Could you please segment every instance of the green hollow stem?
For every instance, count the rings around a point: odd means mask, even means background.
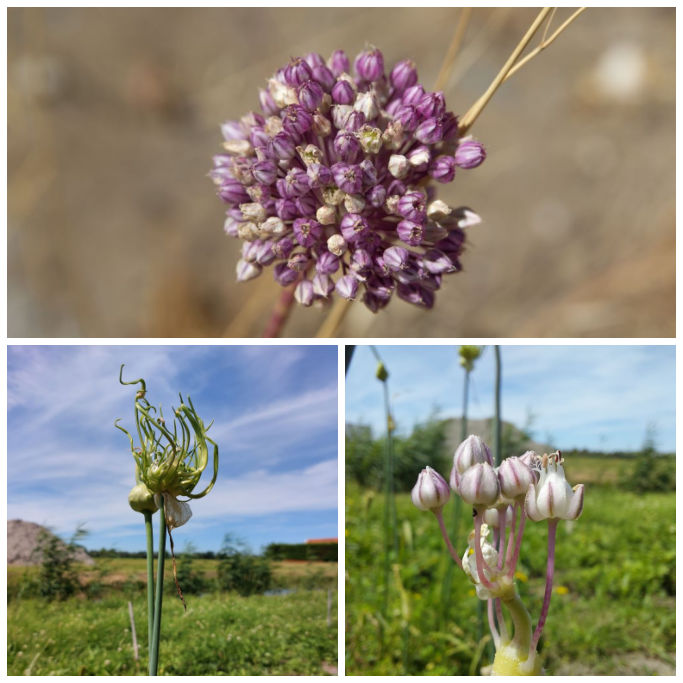
[[[147,622],[148,638],[148,653],[151,653],[152,647],[154,612],[154,570],[153,565],[154,561],[153,552],[153,538],[152,515],[151,511],[144,511],[146,535],[147,582],[147,594],[148,616]]]
[[[163,588],[165,555],[166,537],[166,527],[163,494],[160,498],[160,507],[159,546],[157,568],[157,574],[154,609],[154,624],[152,640],[152,646],[149,659],[149,676],[157,676],[159,651],[161,619]]]

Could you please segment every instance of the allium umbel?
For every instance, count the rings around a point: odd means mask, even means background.
[[[444,274],[461,271],[460,257],[464,246],[466,228],[481,221],[477,215],[466,207],[452,208],[435,199],[431,181],[446,183],[453,181],[457,168],[475,168],[486,156],[481,144],[468,138],[459,141],[457,117],[446,109],[443,93],[426,91],[419,83],[416,67],[409,59],[397,62],[387,73],[382,53],[373,47],[359,54],[352,63],[341,49],[334,52],[326,63],[316,52],[293,60],[275,73],[259,96],[262,113],[254,112],[222,125],[224,153],[216,155],[210,176],[216,185],[218,196],[229,205],[224,232],[243,241],[242,255],[236,267],[237,280],[244,281],[260,276],[264,267],[272,266],[274,279],[283,287],[297,283],[295,299],[306,306],[331,299],[333,292],[346,299],[360,299],[374,312],[387,305],[394,293],[411,303],[431,309]]]
[[[474,585],[477,597],[488,602],[489,624],[496,652],[491,671],[492,675],[537,675],[543,671],[537,648],[547,617],[553,585],[556,533],[559,520],[575,520],[580,516],[583,506],[584,488],[581,484],[572,489],[565,477],[562,458],[559,452],[541,457],[529,450],[521,456],[507,458],[495,469],[488,446],[478,437],[471,435],[455,451],[450,480],[451,489],[466,503],[473,506],[473,529],[469,535],[467,547],[462,558],[454,548],[443,520],[442,509],[449,499],[441,492],[446,480],[428,466],[421,472],[412,494],[413,503],[421,510],[430,510],[435,514],[448,550],[454,561]],[[514,583],[525,525],[528,519],[534,522],[547,520],[548,546],[545,596],[538,621],[534,630],[529,614],[521,601]],[[510,635],[503,614],[503,607],[509,612],[514,629]]]

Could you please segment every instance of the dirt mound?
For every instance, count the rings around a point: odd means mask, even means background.
[[[21,520],[8,520],[7,529],[7,561],[9,565],[27,565],[40,564],[42,557],[38,548],[40,539],[43,534],[50,536],[55,535],[46,528],[38,524]],[[95,561],[81,548],[76,548],[73,555],[75,562],[88,565],[94,565]]]

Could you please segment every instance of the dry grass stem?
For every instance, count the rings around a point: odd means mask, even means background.
[[[552,8],[543,8],[539,13],[500,71],[487,90],[467,112],[460,121],[459,128],[459,134],[463,136],[473,124],[502,83],[509,72],[513,67],[526,47],[533,38],[552,10]]]
[[[328,338],[337,336],[337,331],[347,313],[350,309],[351,302],[345,299],[338,298],[334,303],[329,313],[316,333],[316,338]]]
[[[447,83],[452,72],[453,66],[463,40],[468,23],[472,12],[472,8],[465,7],[460,13],[459,18],[453,38],[448,48],[434,86],[435,91],[443,90]]]
[[[548,39],[544,38],[550,23],[549,21],[543,39],[540,45],[533,50],[516,64],[514,66],[505,77],[503,83],[507,80],[527,63],[545,49],[581,14],[588,8],[582,7],[575,11]]]

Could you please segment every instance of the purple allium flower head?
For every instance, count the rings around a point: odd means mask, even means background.
[[[458,167],[465,169],[471,169],[477,167],[486,159],[486,153],[484,147],[480,142],[471,139],[461,141],[456,150],[455,155],[455,162]]]
[[[419,82],[415,64],[407,58],[386,67],[381,51],[370,47],[353,59],[353,69],[344,51],[335,51],[326,63],[316,52],[292,60],[273,75],[258,96],[263,115],[253,111],[221,126],[223,150],[214,156],[210,177],[220,198],[227,204],[224,232],[244,242],[236,273],[240,281],[252,279],[268,269],[281,286],[296,284],[295,299],[304,306],[335,296],[362,301],[371,311],[379,311],[395,295],[418,306],[431,307],[444,274],[460,271],[466,231],[482,220],[468,207],[454,208],[435,198],[434,182],[452,182],[457,168],[475,168],[485,157],[483,145],[470,139],[458,140],[457,116],[447,110],[443,94],[426,91]]]

